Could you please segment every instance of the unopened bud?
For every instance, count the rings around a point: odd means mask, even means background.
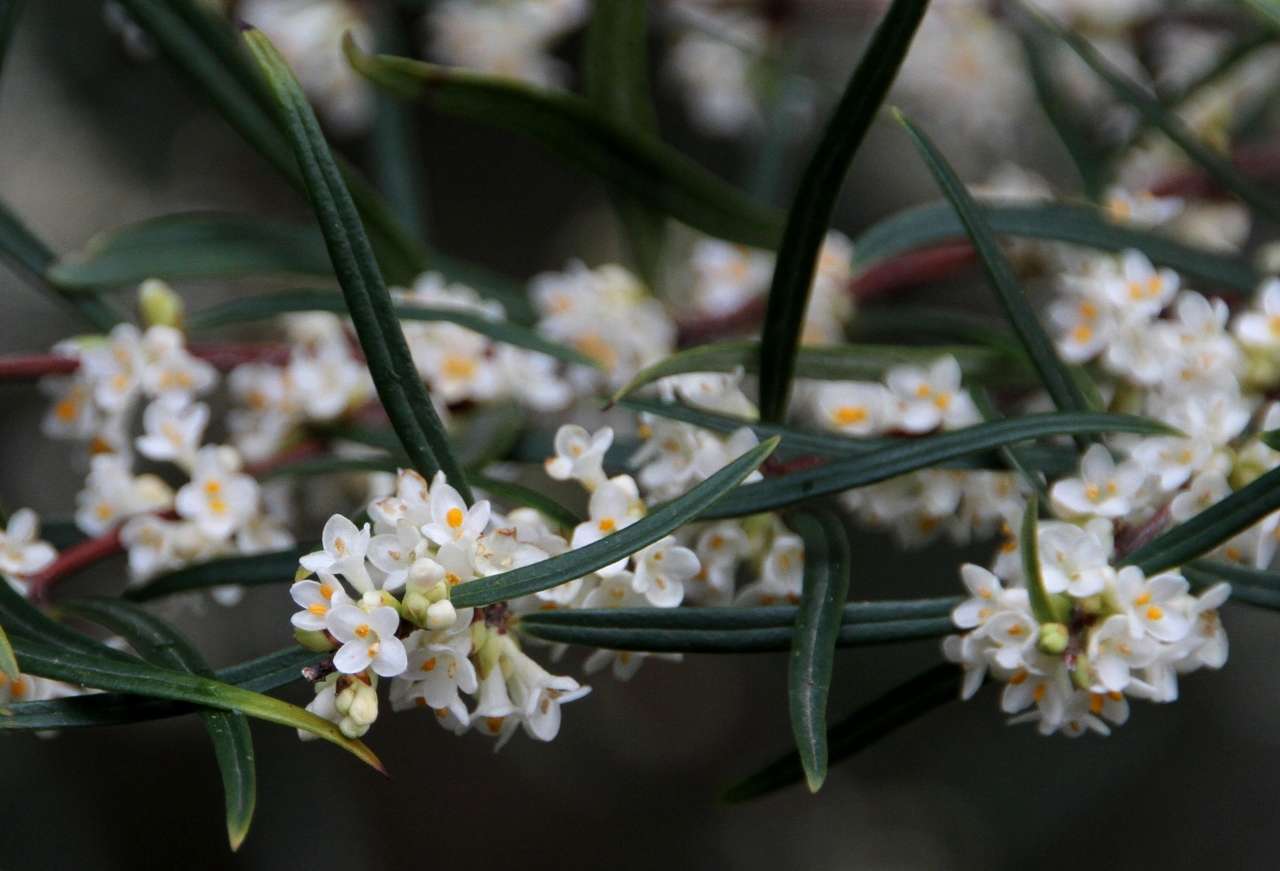
[[[1040,626],[1038,641],[1040,651],[1048,655],[1059,655],[1064,652],[1069,642],[1070,637],[1069,628],[1060,623],[1047,623]]]
[[[443,629],[453,626],[457,620],[457,614],[456,610],[450,601],[446,599],[431,604],[427,610],[427,627],[431,629]]]
[[[370,686],[358,681],[354,686],[354,697],[347,712],[347,716],[357,723],[366,726],[373,723],[378,717],[378,700],[376,691]]]
[[[369,731],[369,725],[358,723],[349,717],[344,717],[338,724],[339,729],[345,737],[354,740],[361,738]]]
[[[156,279],[148,279],[140,285],[138,295],[138,304],[143,323],[147,326],[163,326],[179,328],[183,325],[184,307],[181,299],[166,282]]]
[[[416,560],[409,569],[409,581],[414,585],[423,589],[428,589],[442,580],[446,574],[444,568],[434,560],[427,557],[423,557]]]
[[[357,687],[360,682],[353,682],[336,694],[335,699],[335,706],[339,713],[343,714],[344,716],[348,715],[356,698]]]
[[[408,618],[418,626],[429,626],[429,609],[431,604],[426,595],[420,592],[411,590],[405,594],[403,601],[403,609]]]
[[[334,649],[334,645],[324,631],[295,629],[293,635],[299,645],[308,650],[315,652],[326,652]]]

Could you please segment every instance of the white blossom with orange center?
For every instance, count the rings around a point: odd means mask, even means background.
[[[293,627],[306,631],[318,632],[325,629],[329,611],[338,605],[351,602],[335,576],[327,573],[321,573],[318,580],[305,580],[294,583],[290,588],[290,596],[301,609],[290,617]]]
[[[438,545],[444,545],[454,543],[473,544],[489,523],[491,508],[489,501],[481,500],[468,508],[456,489],[447,483],[442,472],[438,473],[430,488],[430,504],[431,520],[420,529],[426,537]]]
[[[369,668],[382,677],[394,677],[404,672],[407,666],[407,654],[403,643],[396,635],[401,619],[395,608],[383,604],[367,609],[349,602],[342,602],[330,608],[325,617],[325,627],[341,645],[333,659],[334,668],[345,674],[358,674]]]
[[[258,512],[258,484],[253,478],[239,472],[240,462],[238,452],[226,446],[207,445],[198,452],[194,462],[191,480],[177,492],[174,504],[180,516],[194,522],[206,535],[221,539],[230,535]]]

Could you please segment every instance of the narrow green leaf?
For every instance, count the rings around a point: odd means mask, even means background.
[[[761,418],[775,423],[785,417],[812,282],[820,249],[825,239],[835,204],[850,165],[892,83],[928,5],[928,0],[896,0],[878,25],[835,110],[803,174],[787,220],[772,278],[762,336],[759,389]]]
[[[457,607],[480,606],[537,592],[583,576],[636,552],[698,517],[758,467],[776,447],[778,439],[767,440],[749,450],[683,495],[656,507],[643,518],[588,545],[525,567],[461,584],[452,590],[451,599]]]
[[[1054,345],[1037,318],[985,219],[968,192],[942,156],[924,134],[900,113],[897,118],[907,131],[944,194],[955,209],[981,261],[1010,324],[1021,340],[1024,349],[1056,407],[1063,412],[1080,412],[1088,410],[1089,406],[1073,374],[1057,355]]]
[[[1029,497],[1024,511],[1020,534],[1020,544],[1021,559],[1031,612],[1039,624],[1059,622],[1043,582],[1038,547],[1038,521],[1039,501],[1036,493],[1032,493]]]
[[[12,647],[7,634],[0,624],[0,673],[11,681],[17,680],[19,676],[19,671]]]
[[[0,202],[0,258],[13,267],[32,286],[76,310],[84,320],[98,330],[105,332],[119,322],[120,318],[107,303],[95,294],[70,294],[50,284],[45,277],[45,271],[55,259],[53,252],[24,225],[5,203]]]
[[[323,311],[346,314],[347,308],[343,296],[337,293],[320,290],[296,290],[233,299],[192,314],[188,319],[190,329],[204,329],[264,319],[286,313],[309,311]],[[508,321],[491,319],[471,311],[448,308],[437,308],[394,302],[393,309],[396,317],[406,321],[447,322],[462,326],[499,342],[543,353],[566,362],[596,368],[599,363],[571,348],[546,339],[533,330]]]
[[[1194,590],[1200,590],[1225,581],[1231,585],[1231,601],[1271,610],[1280,610],[1280,573],[1212,560],[1197,560],[1178,568]]]
[[[1042,14],[1033,13],[1033,18],[1039,26],[1065,44],[1110,88],[1116,98],[1137,110],[1147,124],[1158,130],[1223,187],[1273,220],[1280,219],[1280,204],[1258,185],[1244,176],[1225,158],[1203,142],[1176,116],[1142,86],[1104,58],[1089,41],[1062,27]]]
[[[602,116],[622,126],[649,134],[656,133],[657,121],[651,99],[648,76],[647,3],[643,0],[618,0],[594,5],[584,41],[582,66],[586,97]],[[656,282],[665,232],[665,216],[624,192],[614,194],[614,204],[640,274],[652,287]]]
[[[1087,198],[1092,201],[1097,201],[1105,189],[1105,165],[1102,150],[1085,132],[1090,127],[1082,121],[1063,88],[1055,81],[1056,75],[1048,63],[1050,56],[1046,51],[1046,41],[1040,34],[1021,32],[1020,36],[1023,52],[1040,107],[1058,137],[1080,176]]]
[[[789,525],[804,541],[805,559],[801,602],[798,610],[790,654],[788,689],[791,726],[810,791],[816,793],[825,779],[828,761],[826,712],[837,641],[842,626],[843,608],[848,595],[850,564],[847,534],[839,517],[830,512],[815,514],[802,513],[790,518]]]
[[[564,609],[531,612],[520,616],[520,626],[525,629],[542,625],[610,629],[665,629],[732,630],[794,627],[798,612],[797,606],[732,607],[726,606],[670,609],[640,608]],[[947,616],[963,598],[951,597],[845,603],[842,609],[841,625],[849,625],[909,620]]]
[[[313,228],[292,223],[226,213],[194,212],[167,215],[118,228],[93,237],[82,252],[61,258],[46,274],[55,285],[68,288],[135,285],[146,279],[230,278],[254,275],[286,275],[332,277],[333,269],[321,238]]]
[[[9,716],[0,718],[0,730],[55,730],[116,725],[153,720],[195,713],[205,709],[196,705],[112,692],[87,695],[45,701],[21,703],[11,706]],[[293,646],[220,671],[216,674],[220,681],[258,692],[265,692],[298,680],[304,667],[316,665],[327,656]]]
[[[159,575],[142,586],[126,589],[124,599],[140,602],[175,594],[230,584],[253,586],[292,582],[299,565],[299,558],[314,548],[298,547],[279,551],[248,556],[223,557],[195,564]]]
[[[870,452],[905,443],[906,439],[890,437],[856,437],[811,431],[775,424],[766,424],[712,412],[677,403],[631,397],[622,401],[621,405],[631,410],[677,420],[717,432],[731,433],[743,427],[751,428],[761,439],[776,435],[781,438],[779,454],[815,454],[822,457],[841,458],[864,456]],[[1019,450],[1020,460],[1029,466],[1054,474],[1067,474],[1079,465],[1074,449],[1047,445]],[[941,465],[948,468],[1017,469],[1017,465],[1003,456],[1008,447],[1002,447],[996,452],[974,454],[948,461]]]
[[[119,0],[132,19],[145,30],[159,51],[206,97],[240,135],[299,189],[304,183],[277,117],[271,90],[245,52],[226,19],[218,17],[196,0]],[[351,166],[340,161],[341,170],[361,214],[368,223],[379,259],[393,282],[408,282],[425,268],[427,260],[425,249],[397,221],[381,197]]]
[[[830,730],[828,737],[831,763],[846,759],[894,731],[958,696],[961,679],[960,670],[951,664],[942,664],[933,667],[891,690],[858,710]],[[804,773],[798,753],[792,751],[726,790],[723,795],[725,802],[736,803],[753,799],[801,781]]]
[[[418,375],[357,210],[328,149],[317,120],[285,61],[260,31],[247,31],[244,38],[272,87],[284,117],[288,136],[297,158],[354,325],[382,403],[416,469],[429,479],[439,468],[468,503],[472,498],[463,470],[452,455],[447,434]]]
[[[200,714],[213,745],[224,788],[227,831],[232,851],[237,850],[246,837],[251,824],[256,800],[256,779],[253,744],[246,715],[236,711],[204,710]],[[86,599],[66,604],[67,610],[115,631],[131,643],[147,662],[213,678],[213,673],[203,658],[188,641],[171,627],[134,605],[112,599]]]
[[[587,99],[572,94],[541,91],[509,80],[420,62],[406,58],[363,54],[349,37],[344,44],[350,64],[374,83],[402,97],[421,100],[432,109],[529,137],[632,197],[712,236],[759,247],[775,247],[780,236],[781,222],[777,213],[756,203],[656,138],[602,117]]]
[[[370,147],[377,186],[387,201],[388,207],[408,233],[419,239],[426,238],[425,184],[423,150],[414,112],[390,95],[379,93],[376,98],[376,110],[370,140]],[[380,50],[392,54],[407,54],[413,51],[410,27],[400,9],[393,8],[374,8],[373,13],[376,17],[375,29]]]
[[[548,520],[564,529],[570,530],[583,520],[580,514],[569,509],[547,495],[532,488],[513,482],[502,480],[479,474],[472,474],[471,479],[474,486],[510,506],[523,506],[535,509]]]
[[[1024,381],[1033,377],[1023,358],[1011,356],[989,348],[957,345],[924,346],[860,345],[801,347],[796,357],[795,375],[821,380],[871,380],[881,378],[892,367],[903,365],[927,366],[941,356],[953,356],[967,379],[994,378],[1008,381],[1025,374]],[[612,401],[616,402],[659,378],[693,372],[732,371],[740,367],[751,374],[759,371],[761,344],[753,340],[736,340],[701,345],[675,353],[642,370],[614,394]]]
[[[984,423],[962,429],[914,439],[860,455],[743,486],[720,501],[703,516],[707,518],[738,517],[778,509],[816,497],[861,487],[967,455],[1026,440],[1058,435],[1073,435],[1113,432],[1167,433],[1169,428],[1157,422],[1137,417],[1088,412],[1080,414],[1039,414]]]
[[[721,654],[791,652],[796,631],[793,626],[738,629],[662,628],[602,628],[591,626],[569,626],[538,622],[522,623],[521,632],[548,642],[588,646],[602,649],[658,653],[694,653]],[[834,645],[841,648],[937,639],[955,630],[954,624],[948,616],[928,619],[891,620],[839,626],[834,639]]]
[[[6,629],[12,645],[19,636],[35,640],[61,650],[92,657],[102,656],[136,663],[136,658],[125,652],[113,649],[54,620],[14,590],[8,582],[0,579],[0,624]]]
[[[1262,279],[1248,259],[1184,244],[1164,234],[1107,221],[1103,213],[1094,207],[1061,203],[1025,205],[1002,205],[991,202],[979,207],[991,230],[1000,235],[1068,243],[1106,251],[1140,250],[1155,263],[1203,281],[1210,287],[1226,287],[1251,294]],[[910,208],[895,214],[872,226],[854,241],[859,270],[865,270],[870,264],[916,249],[965,237],[965,229],[951,204],[944,202]]]
[[[1280,468],[1265,473],[1251,483],[1127,555],[1124,563],[1136,565],[1149,575],[1180,566],[1213,550],[1280,507]]]
[[[1280,30],[1280,3],[1275,0],[1243,0],[1244,4],[1254,11],[1257,15],[1273,29]]]
[[[853,338],[884,337],[895,339],[909,338],[917,341],[923,337],[963,345],[979,345],[1013,356],[1021,356],[1021,349],[1016,338],[1005,329],[992,323],[988,318],[961,310],[895,304],[860,308],[848,331]]]
[[[155,666],[136,660],[120,660],[103,656],[96,657],[58,650],[44,643],[26,638],[14,638],[14,648],[22,671],[39,676],[95,688],[184,702],[230,711],[240,711],[252,717],[310,732],[348,751],[379,771],[385,771],[377,757],[361,742],[345,738],[333,723],[282,701],[208,678]]]

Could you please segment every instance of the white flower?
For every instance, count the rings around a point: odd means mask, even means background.
[[[588,490],[594,490],[606,480],[602,464],[606,453],[612,444],[614,435],[612,428],[604,427],[592,434],[581,426],[566,424],[557,430],[554,442],[555,457],[547,459],[544,465],[548,475],[555,480],[567,480],[571,478],[578,481]]]
[[[900,366],[890,369],[886,375],[886,384],[898,402],[899,412],[896,420],[898,428],[910,433],[926,432],[941,426],[948,429],[959,428],[979,422],[980,418],[969,394],[961,388],[962,372],[954,357],[946,356],[938,359],[927,369],[915,366]]]
[[[605,481],[592,493],[588,507],[589,519],[575,527],[571,541],[571,547],[576,549],[595,542],[633,523],[642,515],[643,507],[634,480],[624,474]],[[608,575],[624,569],[628,558],[623,558],[596,571],[602,575]]]
[[[1220,472],[1213,471],[1197,475],[1192,481],[1189,487],[1175,496],[1170,505],[1170,518],[1177,523],[1184,522],[1215,504],[1232,492],[1226,477]]]
[[[85,488],[77,495],[76,523],[88,535],[101,535],[121,520],[136,514],[167,509],[173,504],[173,493],[161,480],[152,475],[134,476],[130,473],[127,461],[118,455],[95,455],[92,460]]]
[[[654,607],[674,607],[680,604],[684,595],[685,582],[695,576],[700,569],[698,557],[692,550],[678,545],[674,536],[667,536],[634,554],[635,566],[634,589],[645,596]]]
[[[1091,530],[1067,523],[1046,522],[1038,525],[1037,540],[1044,589],[1050,593],[1066,593],[1075,597],[1086,597],[1102,592],[1115,576],[1115,571],[1109,564],[1110,548],[1108,543],[1101,541]]]
[[[520,709],[522,716],[521,721],[527,733],[538,740],[551,741],[558,735],[561,719],[560,706],[583,697],[592,689],[588,686],[581,686],[572,677],[552,675],[512,645],[506,660],[512,668],[509,684],[512,700]]]
[[[991,660],[1002,668],[1008,670],[1015,670],[1022,667],[1038,636],[1039,627],[1028,611],[1011,611],[999,612],[989,620],[978,630],[978,634],[990,641],[993,646],[989,654]]]
[[[1178,275],[1169,269],[1156,269],[1145,255],[1135,250],[1128,250],[1121,255],[1121,273],[1106,282],[1106,294],[1116,309],[1142,317],[1152,316],[1164,309],[1177,293],[1179,285]]]
[[[334,514],[326,523],[322,533],[322,549],[305,555],[299,560],[302,567],[310,571],[340,574],[361,593],[373,590],[374,586],[365,564],[371,536],[368,524],[359,529],[345,516]]]
[[[135,440],[138,451],[144,456],[155,461],[172,461],[189,470],[194,464],[204,431],[209,419],[209,407],[199,402],[181,406],[157,400],[148,404],[143,414],[144,433]]]
[[[1184,577],[1173,572],[1166,572],[1149,579],[1145,578],[1141,570],[1133,566],[1127,566],[1118,572],[1115,588],[1117,604],[1122,612],[1130,618],[1131,638],[1140,638],[1144,632],[1161,641],[1176,642],[1184,638],[1191,629],[1190,617],[1183,611],[1182,601],[1189,587]]]
[[[961,578],[972,596],[952,609],[952,621],[958,628],[969,629],[980,626],[1004,607],[1002,601],[1006,593],[999,578],[988,570],[973,564],[963,564],[961,568]]]
[[[1080,464],[1081,477],[1060,480],[1052,486],[1050,493],[1055,508],[1069,516],[1093,516],[1113,518],[1128,514],[1132,506],[1132,500],[1145,480],[1147,474],[1136,463],[1126,462],[1117,465],[1106,447],[1095,443],[1086,452]]]
[[[1144,636],[1135,637],[1130,624],[1130,618],[1122,614],[1115,614],[1106,619],[1101,625],[1093,629],[1089,636],[1088,653],[1090,665],[1102,691],[1123,691],[1129,683],[1131,670],[1144,668],[1155,660],[1159,652],[1159,647],[1155,641]]]
[[[172,404],[181,405],[188,403],[192,396],[204,393],[217,383],[217,371],[208,363],[188,353],[185,347],[185,338],[180,331],[172,327],[158,325],[148,328],[141,341],[142,360],[140,374],[141,385],[147,395]]]
[[[258,500],[258,485],[250,476],[239,473],[240,463],[238,453],[232,448],[210,445],[201,449],[195,457],[191,480],[177,492],[174,505],[180,515],[195,522],[204,533],[216,538],[226,538],[257,512]]]
[[[446,709],[460,722],[469,722],[470,715],[458,691],[474,695],[479,685],[475,668],[468,656],[471,652],[470,619],[459,621],[460,629],[449,633],[442,638],[435,638],[438,633],[414,632],[408,641],[415,647],[409,656],[407,667],[400,679],[410,685],[405,691],[405,700],[418,700],[434,710]]]
[[[426,542],[416,526],[403,517],[397,524],[394,533],[373,536],[370,540],[366,556],[369,563],[385,574],[381,585],[382,589],[393,590],[403,587],[416,560],[424,554]]]
[[[471,712],[470,722],[487,735],[500,738],[495,750],[500,749],[515,731],[519,721],[519,716],[509,694],[506,680],[500,667],[494,667],[480,680],[479,693],[476,708]]]
[[[438,545],[443,545],[456,542],[474,542],[488,525],[491,509],[488,500],[481,500],[468,509],[459,492],[446,482],[443,473],[438,473],[430,488],[430,501],[431,521],[422,527],[422,533]]]
[[[701,238],[694,243],[690,256],[689,267],[693,277],[692,302],[699,311],[709,316],[723,316],[735,312],[751,299],[760,295],[769,286],[775,258],[768,252],[711,238]]]
[[[407,655],[403,642],[394,635],[399,627],[400,617],[395,608],[383,604],[366,611],[361,607],[346,601],[330,608],[325,618],[325,627],[342,645],[333,658],[334,668],[345,674],[357,674],[371,667],[375,673],[383,677],[394,677],[404,672],[407,666]]]
[[[827,382],[818,387],[815,403],[821,423],[827,428],[849,435],[860,436],[874,435],[892,429],[897,422],[897,405],[889,391],[880,384],[861,382]]]
[[[47,567],[57,556],[56,550],[48,543],[39,539],[39,519],[35,512],[27,508],[21,508],[11,515],[5,528],[0,533],[0,573],[21,577],[33,574]]]
[[[291,585],[289,592],[294,601],[302,610],[294,613],[291,618],[292,626],[305,631],[324,631],[327,627],[327,621],[330,610],[337,605],[351,603],[335,577],[321,572],[319,582],[310,580],[299,581]]]
[[[416,470],[400,469],[397,473],[395,495],[376,499],[369,504],[368,509],[378,531],[384,533],[395,531],[400,521],[405,520],[418,529],[431,521],[428,483]]]
[[[1220,669],[1227,661],[1229,649],[1228,640],[1217,611],[1230,595],[1231,589],[1228,584],[1219,583],[1204,591],[1196,600],[1191,609],[1193,624],[1191,631],[1183,642],[1188,649],[1187,658],[1178,664],[1186,663],[1192,667],[1202,666],[1214,669]]]
[[[1160,197],[1144,191],[1135,194],[1117,186],[1107,190],[1104,208],[1109,219],[1117,223],[1130,223],[1141,226],[1154,226],[1166,223],[1176,218],[1183,208],[1183,200],[1176,197]]]
[[[1255,296],[1255,307],[1260,310],[1243,313],[1235,321],[1233,331],[1243,344],[1260,348],[1273,348],[1280,347],[1280,279],[1270,278],[1261,286]]]

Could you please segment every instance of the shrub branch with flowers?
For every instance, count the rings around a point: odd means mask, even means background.
[[[950,699],[998,683],[1000,711],[1046,735],[1106,734],[1129,718],[1131,701],[1174,702],[1182,675],[1228,662],[1221,608],[1228,599],[1274,608],[1280,509],[1280,259],[1273,245],[1248,245],[1253,218],[1278,216],[1266,186],[1278,162],[1243,140],[1260,123],[1280,56],[1245,8],[1224,8],[1160,43],[1162,19],[1143,2],[1022,4],[901,0],[876,5],[875,27],[841,96],[832,101],[806,72],[783,63],[786,34],[749,3],[671,2],[646,21],[646,3],[548,0],[432,4],[425,17],[429,62],[369,51],[378,33],[410,55],[402,15],[340,0],[111,0],[106,18],[133,54],[166,59],[313,207],[311,227],[233,215],[177,214],[105,232],[79,254],[57,257],[0,203],[0,255],[36,288],[61,299],[93,329],[40,352],[0,356],[0,380],[36,382],[50,397],[42,434],[68,443],[85,482],[67,519],[44,524],[28,507],[7,514],[0,537],[0,729],[47,732],[200,713],[218,755],[233,849],[246,837],[256,796],[250,716],[326,739],[381,768],[363,739],[384,710],[422,710],[452,733],[554,740],[565,706],[591,691],[559,661],[569,646],[589,647],[582,673],[628,679],[646,662],[705,652],[789,651],[793,751],[729,790],[738,801],[802,780],[819,790],[829,765]],[[606,183],[635,266],[573,263],[520,285],[423,244],[408,110],[419,105],[517,134]],[[659,137],[651,104],[648,49],[656,43],[663,76],[705,135],[753,143],[765,169],[823,109],[828,112],[785,215],[713,175]],[[850,238],[830,228],[846,173],[891,89],[922,125],[891,113],[945,199],[886,218]],[[289,587],[295,645],[220,671],[141,602],[208,596],[225,607],[266,583]],[[936,539],[994,545],[990,564],[959,566],[960,596],[859,601],[852,523],[913,549]],[[924,129],[951,127],[982,147],[1006,147],[1021,105],[1040,101],[1081,176],[1084,195],[1062,195],[1033,173],[1010,166],[967,188]],[[836,648],[934,639],[946,660],[829,727],[826,710]],[[875,301],[903,289],[954,277],[976,261],[1005,320]],[[327,289],[263,293],[191,312],[172,286],[188,279],[309,275]],[[63,579],[117,556],[128,564],[118,597],[61,598]],[[371,126],[381,192],[328,144]],[[277,317],[278,338],[265,344],[210,339],[212,330]],[[581,97],[556,45],[585,26]],[[295,680],[312,686],[305,710],[266,694]],[[138,286],[136,322],[123,317],[114,288]]]

